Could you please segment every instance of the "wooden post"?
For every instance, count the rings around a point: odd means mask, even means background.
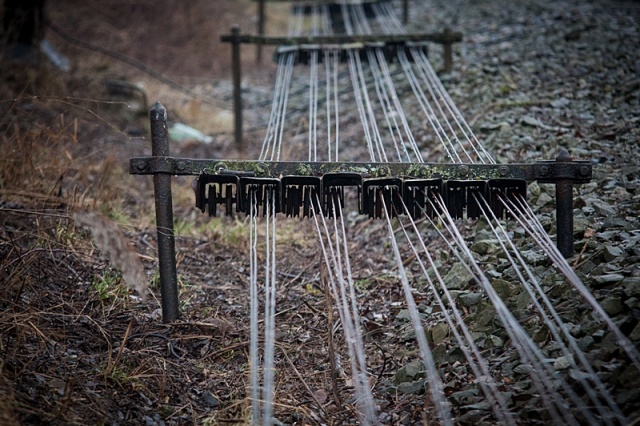
[[[452,48],[453,43],[452,40],[452,32],[450,28],[444,28],[444,41],[443,45],[444,49],[444,71],[449,74],[453,68],[453,60],[452,55],[453,57]]]
[[[403,22],[406,26],[408,24],[409,20],[409,11],[408,0],[403,0]]]
[[[257,28],[258,35],[263,36],[265,32],[265,0],[258,0],[258,30]],[[257,43],[256,50],[256,61],[259,66],[262,61],[262,45]]]
[[[239,37],[240,35],[240,28],[238,25],[234,25],[231,29],[232,38],[231,42],[232,46],[232,63],[233,85],[233,93],[235,133],[235,142],[241,159],[244,153],[242,113],[241,80],[241,66],[240,43]]]

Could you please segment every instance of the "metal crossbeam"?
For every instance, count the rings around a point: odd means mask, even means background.
[[[330,35],[308,36],[274,36],[243,34],[233,34],[223,35],[219,38],[222,42],[265,45],[280,46],[315,45],[322,46],[330,46],[361,43],[359,44],[372,44],[376,43],[393,44],[425,42],[444,43],[462,42],[462,33],[449,31],[440,33],[423,33],[386,35]]]
[[[566,180],[574,184],[588,183],[592,178],[592,166],[590,161],[539,161],[535,163],[499,164],[459,164],[417,163],[335,162],[273,161],[249,161],[241,160],[176,158],[168,156],[162,157],[142,157],[130,159],[130,173],[138,175],[160,174],[181,175],[220,174],[280,179],[285,176],[320,176],[330,173],[357,173],[365,177],[386,177],[461,179],[484,180],[504,178],[509,179],[519,179],[544,183],[554,183],[561,180]]]

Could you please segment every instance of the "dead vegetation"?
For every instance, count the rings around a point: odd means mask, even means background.
[[[0,86],[0,261],[0,312],[0,408],[2,424],[50,423],[55,424],[191,424],[246,423],[246,305],[245,224],[240,220],[217,219],[210,222],[194,215],[188,182],[178,181],[174,197],[178,217],[180,282],[182,321],[174,325],[162,325],[159,308],[150,180],[138,179],[134,183],[126,171],[128,158],[147,150],[145,108],[136,94],[110,93],[107,80],[131,81],[163,98],[176,118],[209,107],[99,53],[65,44],[51,32],[50,37],[75,65],[70,74],[62,74],[44,62],[35,68],[1,60],[4,78]],[[223,28],[213,22],[245,20],[252,2],[137,2],[134,6],[111,2],[93,3],[67,1],[55,3],[49,18],[77,38],[137,58],[181,84],[198,84],[181,79],[181,75],[201,75],[205,83],[228,71],[228,52],[215,41]],[[278,381],[283,384],[279,409],[298,419],[319,417],[304,401],[326,402],[323,387],[330,379],[326,370],[324,296],[312,279],[300,288],[314,297],[301,306],[297,296],[284,303],[280,317],[285,325],[279,347],[297,375],[281,372]],[[282,260],[287,292],[296,294],[304,272],[316,265],[304,244],[294,244],[298,261]],[[299,238],[296,224],[283,227],[281,247]],[[308,360],[299,358],[300,344],[324,357]],[[300,328],[300,317],[315,327],[316,333]],[[184,46],[189,46],[188,57],[201,63],[184,60]],[[142,301],[149,285],[153,300]],[[136,247],[123,243],[122,230]],[[352,418],[353,412],[349,409],[338,418]],[[143,18],[154,25],[135,26]],[[301,273],[296,266],[301,262],[309,265]],[[141,277],[140,262],[144,263],[146,272]],[[174,29],[187,28],[187,35]]]

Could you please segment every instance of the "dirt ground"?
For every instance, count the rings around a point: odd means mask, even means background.
[[[249,0],[221,0],[101,1],[59,0],[50,2],[48,38],[73,64],[66,74],[44,62],[35,67],[2,59],[0,66],[0,265],[0,424],[119,425],[247,424],[248,414],[248,232],[245,218],[208,218],[195,209],[190,179],[174,178],[173,191],[180,293],[180,321],[164,325],[160,310],[152,178],[128,175],[128,159],[150,154],[148,107],[158,99],[167,107],[170,123],[183,122],[213,136],[213,143],[185,142],[171,147],[174,156],[220,158],[236,156],[230,119],[229,48],[216,40],[236,22],[252,33],[256,23],[256,4]],[[281,219],[277,236],[278,278],[276,416],[282,424],[357,424],[352,388],[343,368],[331,369],[331,359],[348,360],[323,282],[320,248],[310,221]],[[385,244],[386,224],[355,215],[346,216],[366,338],[369,367],[376,400],[390,424],[432,424],[433,406],[423,393],[399,393],[392,380],[400,368],[418,357],[409,324],[401,319],[404,298],[395,271],[395,263]],[[248,95],[268,100],[275,70],[266,51],[263,66],[255,66],[255,50],[247,48],[242,55]],[[467,95],[458,92],[474,82],[467,64],[449,78],[454,97],[469,104],[476,119],[485,102],[472,86]],[[441,365],[449,396],[471,389],[473,379],[461,363],[453,358]],[[621,379],[624,362],[607,352],[598,366],[608,373],[617,396],[635,387],[637,372]],[[466,408],[476,401],[471,398],[453,408],[463,424],[493,424],[489,413]],[[546,414],[524,408],[533,397],[524,391],[513,402],[514,409],[523,411],[522,424],[546,424]],[[268,34],[282,33],[288,10],[285,5],[269,5]],[[246,133],[247,145],[258,147],[264,134],[254,129]],[[487,352],[504,360],[515,354],[488,345]],[[638,405],[632,400],[624,405],[629,419],[638,418]],[[144,274],[143,283],[132,289],[123,278]],[[564,293],[559,299],[567,311],[578,310]],[[417,302],[428,307],[432,300],[418,291]],[[517,84],[509,80],[496,90],[506,93]],[[624,326],[629,335],[639,320],[634,317]],[[149,70],[171,80],[169,85],[150,76]],[[520,379],[505,375],[506,388]],[[484,66],[500,68],[494,56]],[[524,140],[514,151],[531,149]],[[625,137],[616,126],[612,139]],[[472,236],[478,226],[472,222],[467,229]],[[474,42],[482,44],[482,34],[476,32]],[[630,318],[638,309],[624,308]],[[335,349],[329,346],[329,334],[335,339]],[[541,213],[548,214],[550,206],[540,206]],[[437,17],[425,21],[440,26]]]

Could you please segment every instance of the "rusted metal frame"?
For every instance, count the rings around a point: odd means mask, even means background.
[[[228,175],[269,179],[281,179],[285,177],[292,182],[297,178],[320,177],[324,180],[335,179],[343,179],[348,174],[358,175],[362,178],[404,178],[414,180],[403,183],[403,193],[407,192],[406,187],[420,187],[420,180],[427,181],[437,179],[451,181],[448,188],[459,187],[461,191],[465,191],[464,200],[468,201],[468,191],[482,191],[474,181],[504,179],[535,181],[556,185],[556,207],[558,246],[562,254],[568,257],[573,253],[573,185],[589,182],[592,178],[592,164],[588,161],[574,161],[564,150],[556,160],[525,164],[494,165],[484,164],[439,164],[429,163],[299,162],[288,161],[282,162],[204,159],[190,159],[159,156],[130,159],[130,173],[135,174],[153,174],[157,178],[161,175]],[[517,185],[509,183],[510,187],[503,188],[506,195],[523,191]],[[156,196],[159,203],[165,202],[166,198]],[[325,200],[324,211],[327,212],[329,200]],[[375,215],[379,214],[366,211],[360,206],[361,211]],[[165,220],[161,226],[166,228],[169,221]],[[505,214],[503,210],[497,209],[500,215]],[[376,197],[384,196],[388,198],[388,194],[380,194]],[[166,207],[158,210],[166,212]],[[157,188],[164,187],[158,183]]]
[[[415,59],[415,55],[421,53],[428,54],[428,42],[376,43],[359,43],[328,45],[308,45],[280,46],[274,52],[274,62],[278,62],[279,55],[295,53],[294,65],[302,64],[307,65],[311,62],[312,53],[327,50],[334,52],[341,63],[347,63],[353,53],[359,56],[361,61],[367,63],[370,57],[368,53],[372,48],[381,51],[388,63],[392,63],[398,60],[398,51],[403,50],[407,51],[407,57],[412,63]],[[324,55],[316,55],[318,62],[323,63]]]
[[[556,218],[557,240],[557,246],[562,255],[567,258],[573,255],[574,249],[573,245],[574,241],[573,236],[573,224],[574,220],[573,213],[573,183],[571,179],[560,179],[555,182],[556,196]],[[566,165],[570,165],[574,162],[566,150],[562,150],[556,159],[557,164]]]
[[[302,6],[308,5],[312,6],[317,5],[323,5],[340,4],[340,1],[332,0],[252,0],[255,1],[264,1],[268,3],[295,3]],[[351,0],[346,2],[348,4],[364,4],[379,3],[388,2],[392,0]]]
[[[283,46],[291,46],[312,45],[318,49],[334,49],[339,45],[352,45],[356,43],[371,44],[397,45],[403,43],[408,46],[412,43],[432,42],[443,44],[444,52],[445,71],[451,71],[452,65],[452,43],[462,41],[462,34],[448,30],[442,33],[385,35],[345,35],[282,37],[260,35],[251,35],[241,34],[239,26],[235,25],[231,29],[231,34],[221,36],[220,41],[231,43],[233,91],[234,123],[234,139],[240,157],[244,156],[245,150],[243,139],[243,127],[241,85],[242,72],[241,67],[241,44],[249,44]]]
[[[163,322],[173,322],[179,317],[179,307],[175,247],[175,240],[173,222],[173,211],[171,187],[171,175],[163,173],[153,173],[156,214],[156,222],[158,246],[159,274],[160,281]],[[166,109],[159,103],[155,103],[150,112],[152,147],[152,156],[161,158],[169,155],[169,149],[168,134],[166,122],[167,116]]]
[[[365,43],[380,43],[380,42],[392,44],[411,42],[425,42],[442,43],[449,42],[453,43],[462,41],[462,33],[449,31],[440,33],[391,34],[377,35],[373,34],[359,35],[330,35],[308,36],[297,36],[293,37],[283,36],[274,36],[243,34],[233,35],[223,35],[219,38],[222,42],[279,46],[314,45],[329,45],[333,46],[342,44]]]
[[[177,158],[167,157],[140,157],[130,159],[130,173],[139,175],[158,174],[181,175],[220,174],[235,174],[245,176],[276,178],[287,176],[322,176],[328,173],[358,173],[366,177],[405,177],[429,179],[439,178],[444,179],[466,179],[485,180],[502,178],[551,183],[567,180],[573,184],[586,183],[592,179],[592,166],[590,161],[541,161],[534,163],[520,163],[504,165],[492,164],[451,164],[429,163],[406,163],[392,162],[388,163],[366,162],[315,162],[293,161],[261,161]]]

